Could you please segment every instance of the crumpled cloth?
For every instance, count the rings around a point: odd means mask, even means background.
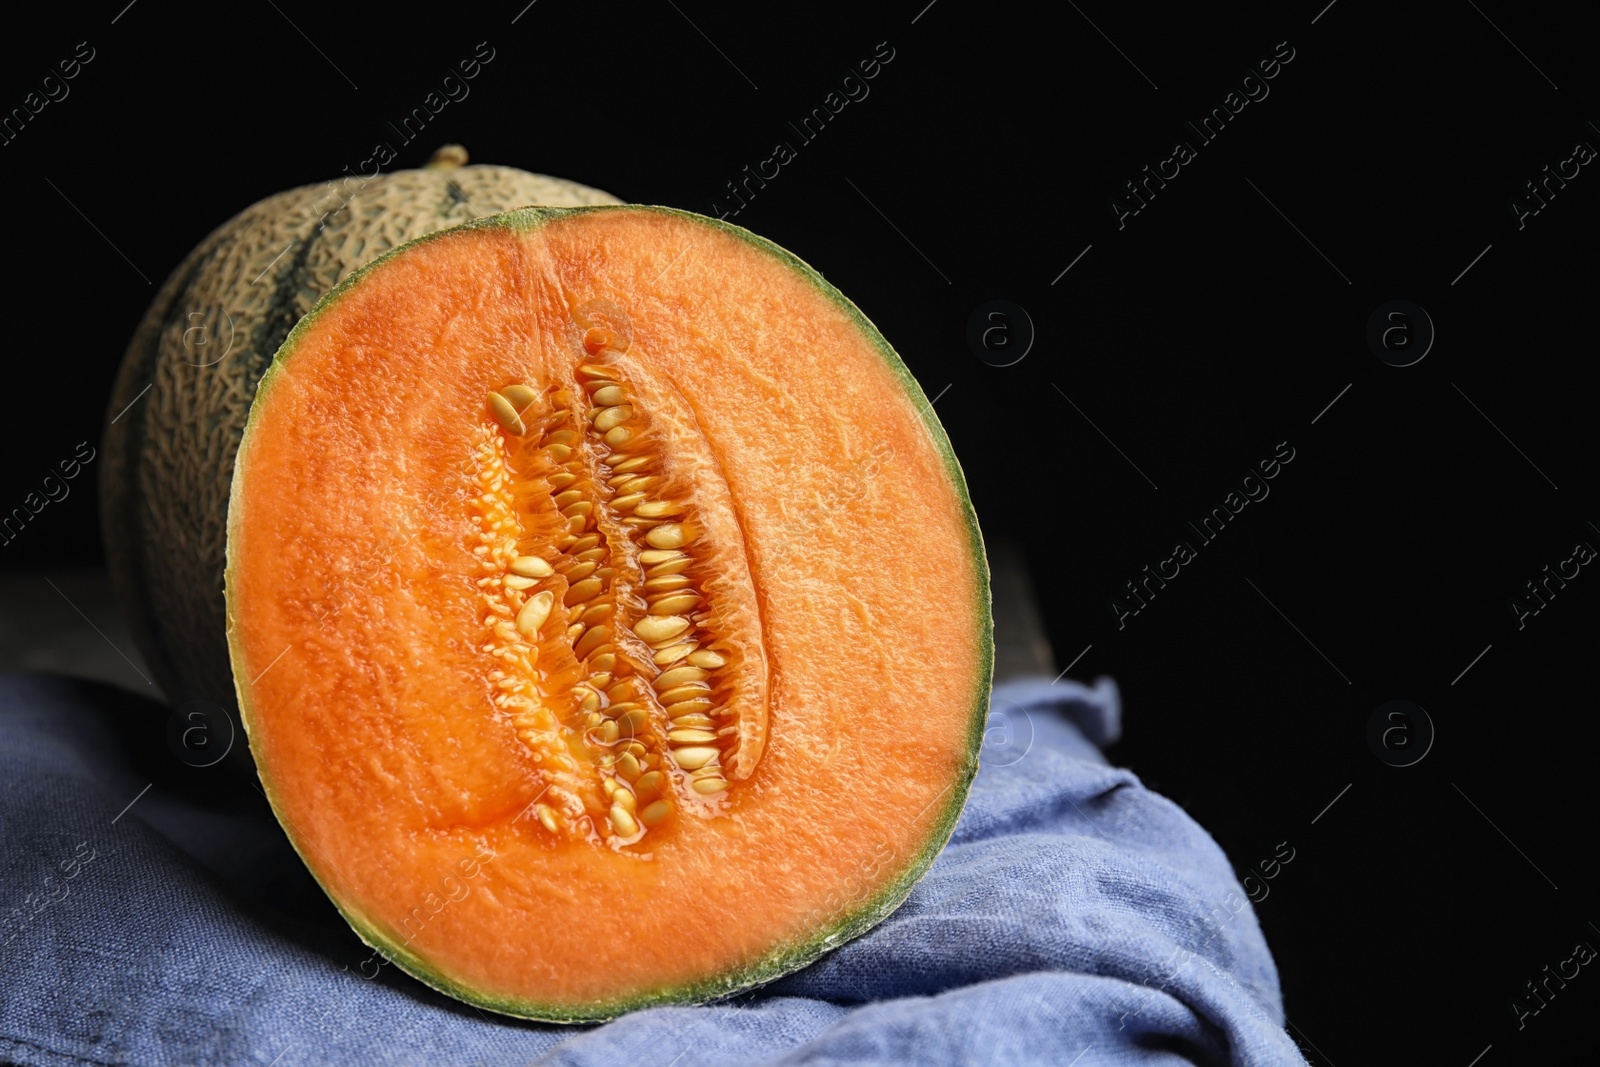
[[[1275,1065],[1305,1063],[1284,1030],[1277,972],[1250,905],[1217,844],[1177,806],[1106,763],[1095,744],[1116,737],[1121,713],[1115,683],[1016,682],[996,688],[981,769],[953,839],[905,905],[878,927],[798,973],[716,1005],[647,1009],[595,1027],[548,1026],[496,1016],[446,998],[372,959],[305,873],[248,775],[182,764],[167,746],[165,707],[99,684],[41,674],[0,677],[0,1060],[29,1065],[582,1064],[588,1065],[831,1064]]]

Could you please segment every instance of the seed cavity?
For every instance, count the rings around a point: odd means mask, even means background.
[[[632,335],[623,312],[602,300],[573,310],[588,354],[566,383],[505,385],[488,393],[488,412],[500,433],[479,472],[491,573],[479,579],[491,634],[483,649],[501,661],[491,673],[497,705],[511,712],[518,737],[529,745],[549,796],[531,809],[528,823],[544,833],[630,847],[680,814],[706,818],[723,811],[731,785],[725,764],[740,745],[741,659],[724,652],[716,628],[718,555],[698,517],[696,486],[671,466],[671,427],[656,426],[650,408],[656,398],[678,403],[634,381],[626,353]]]

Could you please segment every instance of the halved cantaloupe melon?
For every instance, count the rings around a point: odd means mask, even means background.
[[[411,974],[474,1005],[558,1022],[603,1019],[638,1006],[726,995],[799,967],[877,922],[903,901],[951,833],[977,766],[993,659],[986,562],[961,473],[926,398],[882,336],[849,301],[795,257],[740,228],[669,208],[598,207],[518,210],[424,238],[379,259],[337,287],[293,330],[258,389],[236,465],[228,521],[226,591],[233,673],[250,744],[271,804],[302,857],[361,937]]]

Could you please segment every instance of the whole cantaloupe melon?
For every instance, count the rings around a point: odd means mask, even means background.
[[[611,194],[573,182],[502,166],[465,166],[466,154],[459,146],[445,146],[425,168],[293,188],[248,207],[207,236],[167,279],[132,337],[108,406],[100,489],[102,528],[113,583],[133,635],[155,679],[172,702],[198,697],[229,707],[235,697],[228,656],[223,590],[226,514],[234,460],[257,384],[291,329],[319,298],[358,267],[415,238],[487,215],[530,204],[564,207],[620,203]]]

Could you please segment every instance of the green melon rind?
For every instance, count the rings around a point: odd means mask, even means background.
[[[639,211],[663,214],[723,230],[797,271],[852,319],[898,378],[939,451],[964,512],[976,580],[975,598],[980,608],[980,665],[972,696],[966,760],[954,782],[933,803],[944,802],[922,847],[893,881],[816,933],[778,948],[756,962],[722,976],[599,1003],[548,1005],[488,995],[453,981],[338,898],[283,817],[271,780],[257,760],[262,787],[290,842],[324,891],[362,941],[418,980],[461,1001],[518,1018],[561,1024],[596,1023],[648,1007],[709,1002],[759,986],[802,968],[874,927],[901,906],[944,848],[961,815],[975,775],[986,726],[994,660],[990,575],[983,540],[962,468],[925,392],[889,342],[853,302],[795,254],[740,226],[679,209],[640,205],[610,205],[572,208],[521,208],[432,233],[389,251],[346,277],[318,301],[290,332],[260,381],[240,445],[230,488],[225,592],[228,608],[228,643],[240,713],[248,742],[255,714],[233,619],[236,529],[248,452],[262,402],[301,339],[323,312],[370,274],[415,246],[465,230],[494,227],[526,232],[551,221],[588,212]]]

